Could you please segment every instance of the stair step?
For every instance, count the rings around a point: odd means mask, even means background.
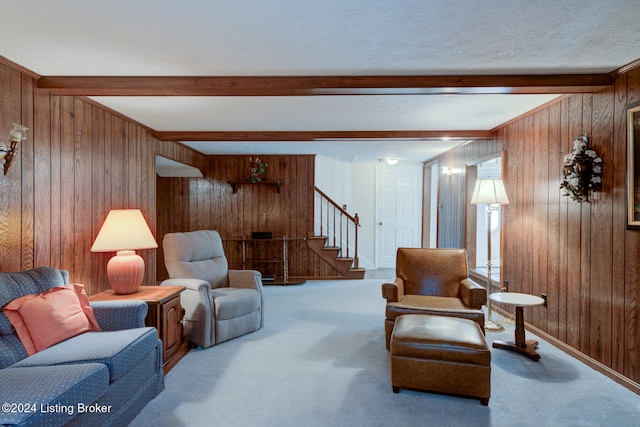
[[[338,256],[342,250],[342,247],[326,245],[329,240],[327,236],[319,236],[310,234],[307,239],[309,248],[311,249],[329,264],[333,266],[344,278],[353,279],[360,279],[364,278],[365,269],[356,268],[358,269],[351,268],[354,263],[354,258],[350,257],[344,257]]]
[[[350,279],[363,279],[365,274],[365,269],[350,269],[345,273],[344,277]]]

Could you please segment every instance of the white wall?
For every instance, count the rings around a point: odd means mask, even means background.
[[[351,182],[353,197],[352,207],[354,213],[358,213],[360,219],[359,240],[359,255],[360,267],[370,269],[376,268],[375,263],[375,168],[377,163],[353,163],[352,170]]]
[[[352,215],[358,214],[360,218],[360,223],[358,243],[360,267],[368,269],[375,268],[374,262],[375,258],[375,217],[375,200],[374,196],[375,182],[375,163],[352,163],[350,159],[334,158],[322,156],[316,156],[315,169],[315,185],[340,205],[347,205],[347,211]]]
[[[352,187],[346,183],[351,183],[352,167],[351,161],[346,159],[339,159],[322,156],[316,156],[315,161],[315,185],[339,205],[347,205],[347,211],[352,214],[355,213],[351,207],[352,195]]]

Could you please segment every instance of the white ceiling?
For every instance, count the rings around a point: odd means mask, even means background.
[[[575,1],[549,0],[441,0],[245,0],[241,1],[163,0],[31,0],[0,0],[3,19],[0,28],[0,55],[42,76],[397,76],[608,73],[640,58],[640,4],[639,0]],[[93,99],[157,131],[295,131],[354,130],[489,130],[557,96],[544,94],[532,95],[487,94],[461,95],[423,95],[236,96],[162,97],[98,96]],[[423,161],[462,141],[406,140],[279,142],[190,142],[186,143],[205,154],[313,153],[362,161],[393,157],[406,161]]]

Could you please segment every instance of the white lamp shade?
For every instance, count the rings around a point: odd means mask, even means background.
[[[158,247],[148,225],[139,209],[122,209],[110,211],[91,248],[91,252],[112,252],[126,250],[149,249]]]
[[[470,204],[474,205],[479,204],[498,204],[500,205],[509,204],[509,202],[503,183],[501,179],[477,179],[475,185]]]

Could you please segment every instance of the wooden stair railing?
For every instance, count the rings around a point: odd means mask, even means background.
[[[337,249],[338,259],[352,259],[351,270],[359,270],[358,247],[358,228],[360,227],[358,214],[352,215],[347,212],[345,208],[341,207],[327,195],[315,186],[315,196],[319,202],[315,205],[317,226],[319,230],[319,236],[326,237],[327,245],[327,249]]]

